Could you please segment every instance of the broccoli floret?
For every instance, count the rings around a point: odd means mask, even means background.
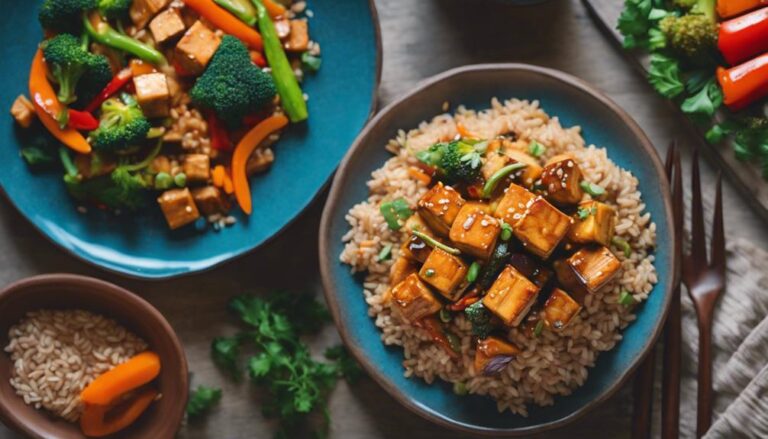
[[[489,335],[493,328],[491,321],[491,316],[483,304],[481,300],[473,304],[468,306],[464,311],[466,317],[472,325],[472,334],[482,339],[487,337]]]
[[[271,76],[260,69],[252,63],[248,50],[237,38],[230,36],[224,36],[220,45],[202,76],[199,77],[190,93],[192,100],[199,106],[213,110],[229,127],[235,128],[240,126],[244,117],[253,113],[263,106],[271,102],[276,93],[275,85]]]
[[[120,209],[135,210],[145,205],[147,192],[149,186],[140,174],[131,173],[126,168],[118,167],[107,176],[98,177],[93,179],[83,180],[77,176],[66,174],[63,178],[68,191],[73,198],[83,202],[93,202],[107,207],[111,209]]]
[[[109,18],[119,18],[127,15],[134,0],[97,0],[97,8],[102,16]]]
[[[115,152],[124,150],[141,144],[145,139],[151,127],[149,122],[143,114],[134,97],[123,93],[122,100],[114,98],[109,99],[102,104],[101,109],[100,127],[90,133],[91,143],[95,150]]]
[[[422,151],[417,154],[417,158],[421,161],[429,165],[436,167],[440,178],[448,183],[465,182],[472,182],[478,179],[481,168],[481,157],[484,150],[485,142],[477,143],[469,142],[465,140],[459,140],[448,143],[437,143],[431,146],[428,150]]]
[[[82,21],[81,17],[83,11],[94,9],[97,5],[97,0],[44,0],[38,15],[39,20],[43,28],[60,32],[67,32],[79,34],[82,29]]]
[[[54,79],[58,85],[58,99],[65,104],[70,104],[79,98],[88,100],[101,90],[111,79],[112,74],[109,62],[105,56],[93,54],[84,49],[79,39],[71,34],[62,33],[46,41],[42,45],[44,57]]]
[[[671,16],[665,17],[660,23],[660,28],[671,48],[683,55],[692,61],[703,61],[711,59],[712,55],[716,48],[718,28],[717,24],[704,15],[690,13],[681,17]]]

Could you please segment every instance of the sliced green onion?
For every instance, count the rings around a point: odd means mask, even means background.
[[[492,175],[486,182],[483,188],[482,194],[483,198],[490,198],[495,189],[499,182],[508,176],[513,172],[517,170],[521,169],[527,166],[526,164],[522,163],[515,163],[506,166],[502,168]]]
[[[187,178],[186,174],[182,172],[177,174],[173,177],[174,183],[179,187],[185,187],[187,183]]]
[[[68,149],[62,146],[58,151],[60,160],[65,171],[67,175],[74,178],[78,176],[79,172],[72,159],[69,153]]]
[[[316,72],[320,69],[322,62],[322,58],[309,54],[308,52],[304,52],[301,57],[302,66],[303,66],[305,70],[312,72]]]
[[[440,242],[429,236],[424,233],[417,230],[413,230],[412,233],[416,236],[423,240],[428,245],[434,248],[438,248],[450,254],[457,255],[461,253],[458,249],[448,246]]]
[[[593,215],[597,213],[597,208],[598,207],[594,206],[590,208],[587,208],[579,207],[577,211],[577,215],[580,220],[585,220],[591,215]]]
[[[405,220],[412,216],[414,212],[410,208],[407,202],[404,198],[399,198],[392,201],[392,207],[395,212],[400,219]]]
[[[580,186],[585,192],[594,197],[602,195],[605,193],[605,189],[598,185],[592,183],[586,180],[582,180],[580,183]]]
[[[628,307],[634,305],[635,301],[633,297],[629,292],[625,291],[621,291],[618,302],[622,305],[626,307]]]
[[[463,382],[455,382],[453,385],[453,391],[456,395],[463,396],[468,394],[468,390],[465,383]]]
[[[625,257],[629,258],[632,253],[632,249],[629,243],[625,240],[619,237],[612,237],[612,244],[618,248],[622,251]]]
[[[502,222],[501,229],[501,233],[500,237],[502,241],[508,241],[512,236],[513,230],[511,226],[507,223],[506,222]]]
[[[167,130],[163,127],[151,127],[146,136],[147,139],[152,139],[160,137],[164,135],[166,131]]]
[[[538,158],[539,157],[543,154],[545,153],[547,148],[542,144],[535,140],[531,140],[528,147],[529,154],[533,156]]]
[[[534,336],[538,337],[539,336],[540,336],[543,330],[544,326],[544,321],[539,319],[534,329]]]
[[[446,332],[446,337],[452,350],[456,352],[461,352],[461,341],[458,336],[450,332]]]
[[[174,184],[173,177],[169,174],[165,172],[159,172],[155,177],[154,184],[155,188],[161,190],[168,189]]]
[[[397,231],[402,227],[398,220],[398,216],[394,209],[392,202],[386,202],[381,204],[380,208],[380,212],[387,223],[388,227],[392,230]]]
[[[377,261],[379,262],[391,259],[392,251],[392,244],[388,244],[384,246],[380,252],[377,257]]]
[[[474,261],[471,265],[468,271],[466,278],[469,283],[473,282],[477,279],[481,266],[477,261]]]
[[[436,273],[434,269],[430,268],[426,270],[425,271],[425,276],[428,277],[433,277]]]
[[[452,316],[450,312],[447,308],[441,308],[441,309],[438,316],[441,322],[446,323],[450,322],[452,320]]]

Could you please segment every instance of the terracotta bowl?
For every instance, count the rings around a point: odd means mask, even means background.
[[[147,302],[131,292],[112,284],[93,278],[64,274],[51,274],[24,279],[4,288],[0,293],[0,347],[8,346],[8,330],[30,311],[41,309],[84,309],[111,318],[147,342],[150,349],[160,356],[162,367],[160,375],[156,381],[163,398],[157,401],[130,427],[110,437],[115,438],[173,438],[183,417],[188,394],[188,374],[186,357],[176,334],[160,312]],[[81,433],[79,426],[54,417],[44,410],[38,410],[25,404],[9,383],[12,364],[7,353],[0,352],[0,419],[9,427],[26,436],[34,438],[78,439],[87,437]]]

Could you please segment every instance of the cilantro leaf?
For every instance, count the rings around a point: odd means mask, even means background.
[[[191,418],[195,418],[200,416],[210,410],[221,398],[222,394],[222,390],[217,388],[211,388],[204,386],[198,386],[192,393],[187,404],[186,411],[187,415]]]
[[[211,354],[214,361],[217,365],[230,373],[235,377],[239,376],[239,369],[238,362],[240,351],[241,337],[218,337],[213,340],[211,347]]]
[[[324,354],[326,358],[335,362],[338,374],[351,384],[357,381],[363,374],[363,370],[354,358],[350,355],[348,350],[342,345],[337,345],[326,349],[325,354]]]
[[[723,94],[715,78],[710,78],[700,89],[698,92],[684,100],[681,106],[682,111],[689,114],[702,114],[712,117],[715,112],[723,103]]]
[[[684,89],[683,83],[680,77],[680,70],[679,63],[674,59],[657,53],[651,54],[651,60],[649,72],[649,81],[660,94],[666,97],[671,98],[675,97],[682,93]]]
[[[30,167],[35,168],[46,168],[55,163],[55,157],[50,151],[36,146],[27,146],[20,149],[20,154]]]
[[[625,0],[624,7],[621,14],[618,19],[617,28],[625,38],[623,44],[625,48],[645,47],[647,44],[647,34],[652,24],[649,18],[650,13],[653,7],[651,0]]]

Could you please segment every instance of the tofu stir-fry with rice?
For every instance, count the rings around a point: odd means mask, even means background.
[[[585,148],[577,130],[564,130],[532,103],[512,100],[480,114],[464,110],[454,117],[444,114],[408,133],[402,133],[388,147],[397,155],[373,175],[370,200],[354,207],[347,216],[353,229],[344,237],[347,243],[341,259],[358,271],[369,271],[364,286],[367,300],[386,343],[405,346],[406,375],[420,375],[430,382],[436,375],[455,384],[457,392],[492,394],[502,407],[524,414],[527,402],[550,403],[553,394],[565,394],[581,383],[598,350],[608,350],[620,337],[617,331],[631,320],[631,308],[648,294],[655,280],[651,254],[654,228],[638,199],[637,180],[591,148]],[[590,340],[594,330],[607,339]],[[649,271],[641,283],[637,271]],[[626,203],[623,191],[632,191]]]
[[[119,212],[149,209],[154,198],[171,229],[208,222],[217,230],[236,221],[230,214],[235,204],[247,215],[253,210],[248,177],[267,171],[275,159],[274,147],[286,125],[308,119],[307,98],[300,86],[303,76],[320,69],[320,45],[310,39],[308,19],[311,15],[304,1],[280,0],[44,0],[38,15],[46,36],[34,57],[29,78],[29,97],[20,95],[10,110],[22,130],[42,133],[21,149],[21,156],[33,167],[62,165],[64,184],[82,212],[91,207]]]

